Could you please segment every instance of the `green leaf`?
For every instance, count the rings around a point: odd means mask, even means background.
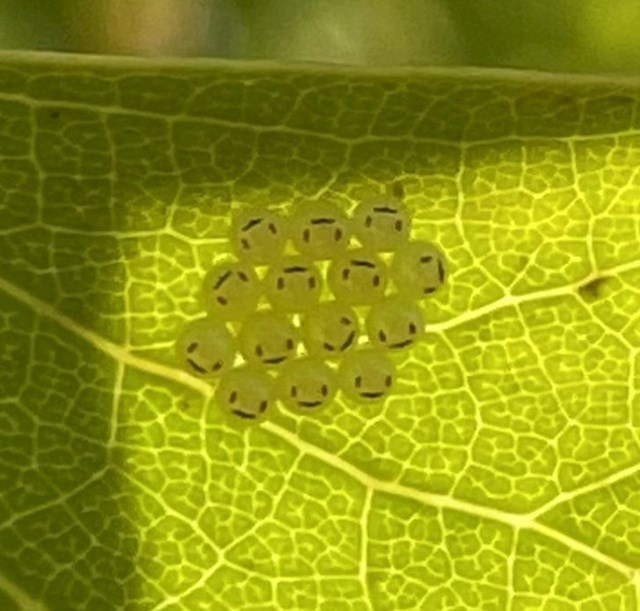
[[[336,609],[639,610],[640,590],[640,87],[638,82],[466,69],[378,70],[201,61],[175,62],[6,54],[0,56],[0,597],[2,607],[58,610]],[[171,346],[184,322],[200,314],[197,298],[201,276],[226,249],[227,216],[233,204],[298,205],[318,197],[350,205],[400,179],[414,217],[414,235],[441,244],[450,264],[448,287],[426,303],[427,337],[400,366],[398,392],[382,407],[337,402],[313,418],[277,412],[261,427],[231,427],[212,405],[212,388],[174,368]]]

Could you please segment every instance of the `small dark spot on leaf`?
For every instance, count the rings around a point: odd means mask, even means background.
[[[591,301],[599,299],[602,295],[602,289],[610,279],[610,277],[598,277],[582,285],[578,289],[579,295],[586,301]]]

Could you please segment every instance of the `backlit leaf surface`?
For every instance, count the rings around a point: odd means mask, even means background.
[[[171,63],[7,54],[0,58],[0,608],[91,610],[328,609],[639,610],[640,595],[640,87],[637,83],[470,70],[359,71],[343,68],[202,62]],[[349,207],[400,179],[417,236],[440,244],[449,261],[449,285],[426,303],[428,334],[400,365],[398,391],[381,407],[338,401],[314,418],[277,412],[261,427],[231,427],[212,406],[212,389],[174,368],[172,344],[185,322],[199,315],[199,281],[225,252],[229,211],[236,205],[310,205],[323,198]]]

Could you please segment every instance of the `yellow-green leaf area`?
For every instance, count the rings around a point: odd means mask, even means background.
[[[0,66],[0,608],[59,610],[355,609],[640,611],[640,199],[638,113],[640,82],[468,69],[361,69],[319,65],[116,59],[4,53]],[[289,209],[327,199],[349,210],[364,198],[384,192],[396,180],[403,186],[415,237],[437,242],[447,258],[450,275],[445,287],[422,304],[427,325],[424,340],[398,360],[398,385],[385,403],[364,405],[338,398],[320,414],[294,415],[278,407],[260,427],[233,426],[214,406],[213,388],[177,368],[172,345],[186,322],[200,315],[199,285],[210,266],[230,252],[227,239],[230,211],[246,204]]]

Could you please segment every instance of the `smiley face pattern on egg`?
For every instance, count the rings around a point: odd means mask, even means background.
[[[202,287],[202,297],[204,307],[208,314],[215,318],[223,320],[240,320],[255,310],[261,295],[260,281],[253,267],[243,262],[227,261],[216,265],[205,275]]]
[[[366,325],[368,336],[372,344],[381,349],[398,350],[408,348],[421,338],[424,330],[424,321],[421,309],[413,302],[399,298],[391,298],[373,305],[367,318]]]
[[[316,411],[329,405],[337,393],[337,377],[335,371],[319,359],[305,358],[289,362],[283,366],[278,381],[279,397],[286,407],[298,413],[305,413]]]
[[[316,259],[332,259],[347,248],[351,234],[348,220],[346,214],[336,205],[323,202],[299,206],[291,215],[290,226],[291,237],[296,250],[303,256]]]
[[[309,310],[318,304],[322,288],[322,279],[319,271],[315,264],[296,258],[289,258],[271,266],[264,280],[265,293],[268,300],[274,309],[283,312],[297,312]]]
[[[204,318],[192,322],[184,328],[176,343],[176,353],[180,365],[190,373],[198,377],[207,378],[213,377],[228,369],[233,365],[237,349],[235,340],[227,328],[222,322],[209,318]]]
[[[363,246],[372,250],[380,252],[386,252],[391,251],[408,241],[411,227],[411,219],[405,207],[399,200],[389,197],[367,199],[359,204],[354,212],[352,225],[354,233]]]
[[[349,353],[341,362],[338,373],[340,386],[343,392],[351,399],[368,401],[381,400],[388,396],[394,384],[396,375],[394,364],[382,350],[372,349],[366,349]]]
[[[303,317],[301,326],[303,341],[308,353],[319,358],[338,358],[357,344],[360,331],[359,319],[354,310],[348,305],[334,301],[329,301],[321,304]]]
[[[307,416],[330,407],[340,393],[355,402],[382,402],[394,391],[397,375],[390,353],[411,350],[424,336],[425,322],[419,300],[429,300],[445,284],[450,272],[444,253],[439,246],[424,239],[411,239],[412,219],[407,206],[397,197],[388,195],[362,200],[351,214],[334,202],[304,202],[287,214],[264,207],[247,207],[232,215],[230,245],[235,257],[215,264],[204,276],[199,298],[207,316],[184,327],[175,346],[179,366],[192,375],[217,385],[214,402],[227,417],[247,423],[264,421],[276,401],[296,414]],[[238,358],[245,363],[233,366]]]
[[[214,397],[214,401],[223,412],[235,419],[239,419],[246,422],[254,422],[265,419],[267,411],[275,399],[274,384],[272,378],[260,369],[245,366],[226,373],[221,380]]]
[[[298,332],[291,322],[285,315],[270,310],[266,310],[255,313],[246,320],[240,331],[238,339],[241,353],[250,364],[261,366],[275,366],[293,358],[298,344]]]
[[[394,254],[392,266],[392,274],[397,290],[408,298],[419,299],[426,299],[445,284],[447,275],[447,267],[444,255],[440,249],[434,244],[425,240],[415,240],[402,245]]]
[[[388,273],[387,266],[377,254],[368,250],[360,249],[352,251],[347,251],[330,263],[327,274],[328,283],[336,300],[353,305],[369,305],[381,300],[384,296],[388,281]]]
[[[240,210],[235,214],[232,224],[231,243],[235,253],[241,259],[256,264],[266,264],[277,260],[283,253],[288,233],[287,222],[283,216],[273,211],[257,209]]]

